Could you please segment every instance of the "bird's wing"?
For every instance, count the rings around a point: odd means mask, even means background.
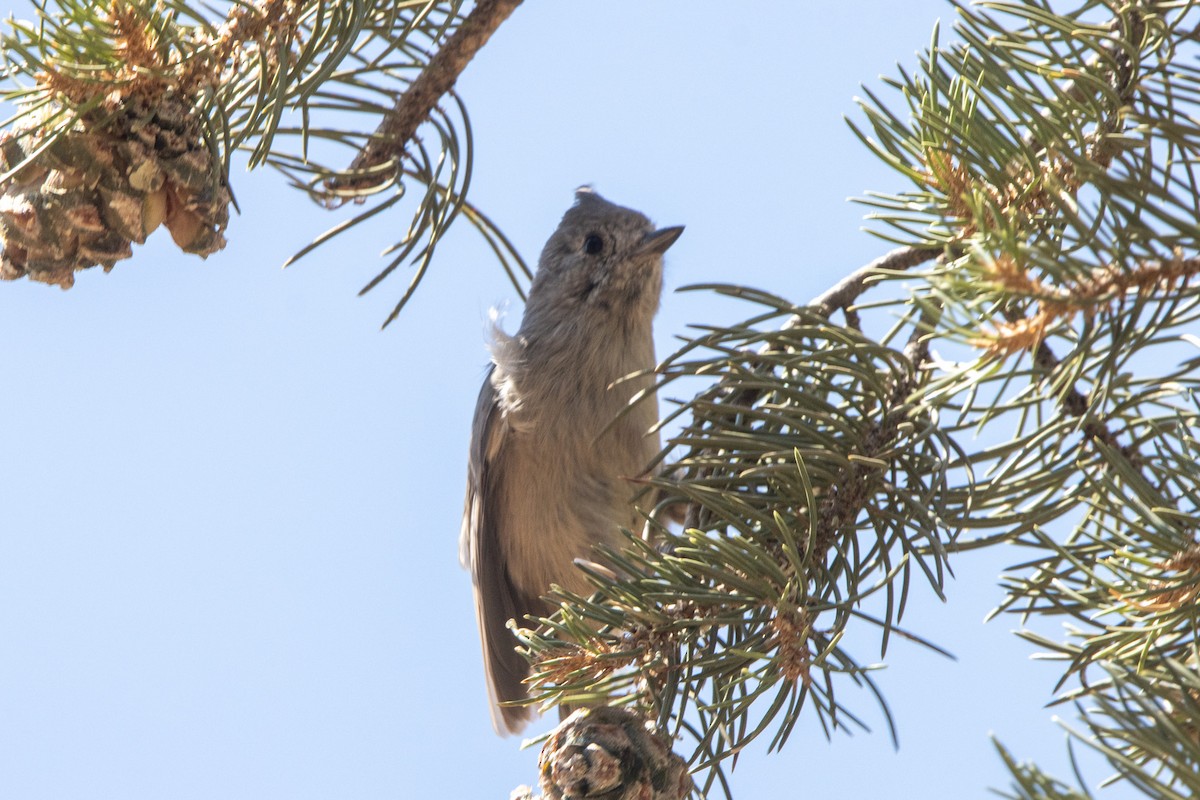
[[[493,725],[500,734],[519,732],[531,717],[529,706],[505,706],[500,703],[524,699],[527,694],[523,681],[528,675],[528,663],[515,649],[517,641],[506,625],[510,619],[521,620],[534,609],[538,599],[526,597],[514,587],[509,575],[501,540],[505,532],[499,529],[505,518],[497,511],[498,481],[502,478],[505,444],[511,430],[492,382],[493,366],[483,384],[474,417],[463,522],[460,543],[460,561],[472,574],[477,615],[483,646],[484,667],[488,685]]]

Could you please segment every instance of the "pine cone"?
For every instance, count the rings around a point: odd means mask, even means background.
[[[577,710],[558,727],[545,744],[539,758],[541,786],[547,800],[681,800],[691,791],[693,784],[684,760],[675,754],[654,730],[653,725],[630,711],[609,707]]]
[[[148,100],[128,97],[114,114],[101,110],[85,117],[39,152],[45,141],[38,126],[0,135],[0,172],[6,172],[38,154],[7,181],[0,183],[0,279],[12,280],[28,275],[31,279],[68,288],[73,284],[75,271],[99,265],[110,271],[117,261],[131,257],[133,241],[140,244],[162,223],[183,250],[204,257],[222,248],[231,197],[221,169],[205,141],[197,114],[178,97],[165,97],[152,106]]]

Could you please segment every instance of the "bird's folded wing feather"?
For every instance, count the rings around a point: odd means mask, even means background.
[[[514,733],[520,730],[532,715],[527,706],[502,706],[504,702],[523,699],[527,695],[523,682],[528,673],[528,663],[514,650],[518,642],[506,627],[510,618],[522,622],[524,615],[531,612],[536,598],[527,598],[513,586],[507,567],[501,538],[505,532],[498,529],[504,518],[496,509],[499,479],[503,474],[504,444],[511,430],[492,382],[493,366],[484,382],[475,411],[460,548],[460,561],[472,574],[477,615],[483,646],[484,666],[490,695],[493,725],[499,733]]]

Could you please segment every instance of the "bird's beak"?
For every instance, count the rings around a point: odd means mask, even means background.
[[[638,254],[662,254],[677,240],[684,230],[684,226],[673,226],[654,231],[647,235],[638,250]]]

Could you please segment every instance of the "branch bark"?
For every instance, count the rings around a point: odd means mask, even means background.
[[[942,248],[925,248],[909,246],[893,250],[860,267],[823,293],[809,301],[809,307],[815,310],[822,316],[827,317],[837,310],[845,310],[869,288],[868,281],[871,277],[881,272],[905,271],[934,259],[943,252]]]
[[[331,195],[341,195],[379,187],[399,173],[399,166],[409,142],[413,140],[420,125],[427,120],[442,97],[452,90],[460,74],[498,28],[520,4],[522,0],[480,0],[399,99],[389,114],[385,116],[368,143],[353,161],[350,168],[357,176],[330,181],[328,188]],[[396,170],[381,171],[390,162]]]

